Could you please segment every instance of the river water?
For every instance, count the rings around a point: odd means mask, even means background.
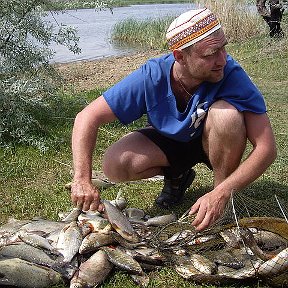
[[[74,54],[67,49],[67,48],[60,45],[55,45],[49,46],[56,52],[51,62],[54,63],[61,63],[85,60],[92,60],[104,57],[120,55],[130,52],[128,48],[118,47],[112,43],[110,38],[112,29],[117,22],[130,18],[142,20],[149,18],[156,18],[171,15],[176,16],[188,10],[193,8],[193,4],[189,3],[186,4],[164,4],[142,5],[133,5],[126,7],[121,7],[113,8],[113,14],[108,10],[97,11],[93,9],[88,9],[70,10],[64,13],[59,13],[48,16],[48,20],[52,22],[55,26],[59,23],[72,26],[77,28],[79,38],[80,36],[79,45],[82,51],[80,54]]]

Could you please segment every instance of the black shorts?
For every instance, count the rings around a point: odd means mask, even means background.
[[[204,151],[202,143],[202,138],[201,136],[194,139],[189,142],[180,142],[166,137],[157,132],[154,128],[150,127],[146,127],[138,130],[137,131],[141,133],[150,139],[154,143],[163,151],[167,158],[170,165],[169,169],[166,169],[167,174],[169,174],[174,177],[181,175],[185,171],[196,165],[198,163],[204,163],[211,169],[212,169],[211,165],[207,156]]]

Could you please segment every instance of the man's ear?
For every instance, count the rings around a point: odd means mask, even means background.
[[[176,61],[180,64],[185,64],[182,62],[186,61],[184,59],[184,55],[183,51],[179,49],[175,49],[174,51],[173,49],[173,54]]]

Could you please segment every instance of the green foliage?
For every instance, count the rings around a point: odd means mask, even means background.
[[[86,1],[88,0],[68,0],[70,1],[64,0],[53,0],[50,9],[53,10],[60,10],[79,9],[91,9],[100,10],[108,8],[108,9],[112,9],[112,6],[114,6],[114,0],[108,0],[104,1],[94,0]]]
[[[127,19],[115,24],[113,28],[112,35],[112,40],[116,43],[120,45],[129,45],[129,47],[142,47],[147,48],[158,49],[163,50],[168,48],[165,37],[166,31],[169,25],[175,17],[171,15],[161,18],[152,19],[138,20],[131,18]]]
[[[52,42],[68,47],[71,52],[76,53],[80,52],[78,45],[78,37],[74,28],[58,24],[49,23],[46,19],[47,14],[53,12],[47,12],[53,5],[53,1],[47,0],[2,0],[0,3],[0,146],[18,143],[26,144],[38,147],[42,150],[46,148],[45,142],[47,142],[47,126],[52,120],[55,115],[53,108],[60,101],[57,89],[61,83],[60,79],[55,70],[49,63],[53,54],[49,46]]]

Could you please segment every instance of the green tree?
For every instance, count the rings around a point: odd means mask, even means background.
[[[51,115],[54,102],[59,100],[56,92],[60,82],[60,78],[55,70],[49,63],[53,55],[53,51],[48,46],[53,42],[66,46],[74,53],[79,53],[77,32],[72,27],[55,24],[48,22],[45,17],[49,13],[64,13],[62,12],[52,12],[53,6],[53,0],[1,0],[0,5],[0,144],[1,146],[13,143],[18,143],[32,145],[44,149],[46,140],[46,132],[47,115]],[[100,2],[96,1],[95,8],[105,8],[106,4],[104,0]]]

